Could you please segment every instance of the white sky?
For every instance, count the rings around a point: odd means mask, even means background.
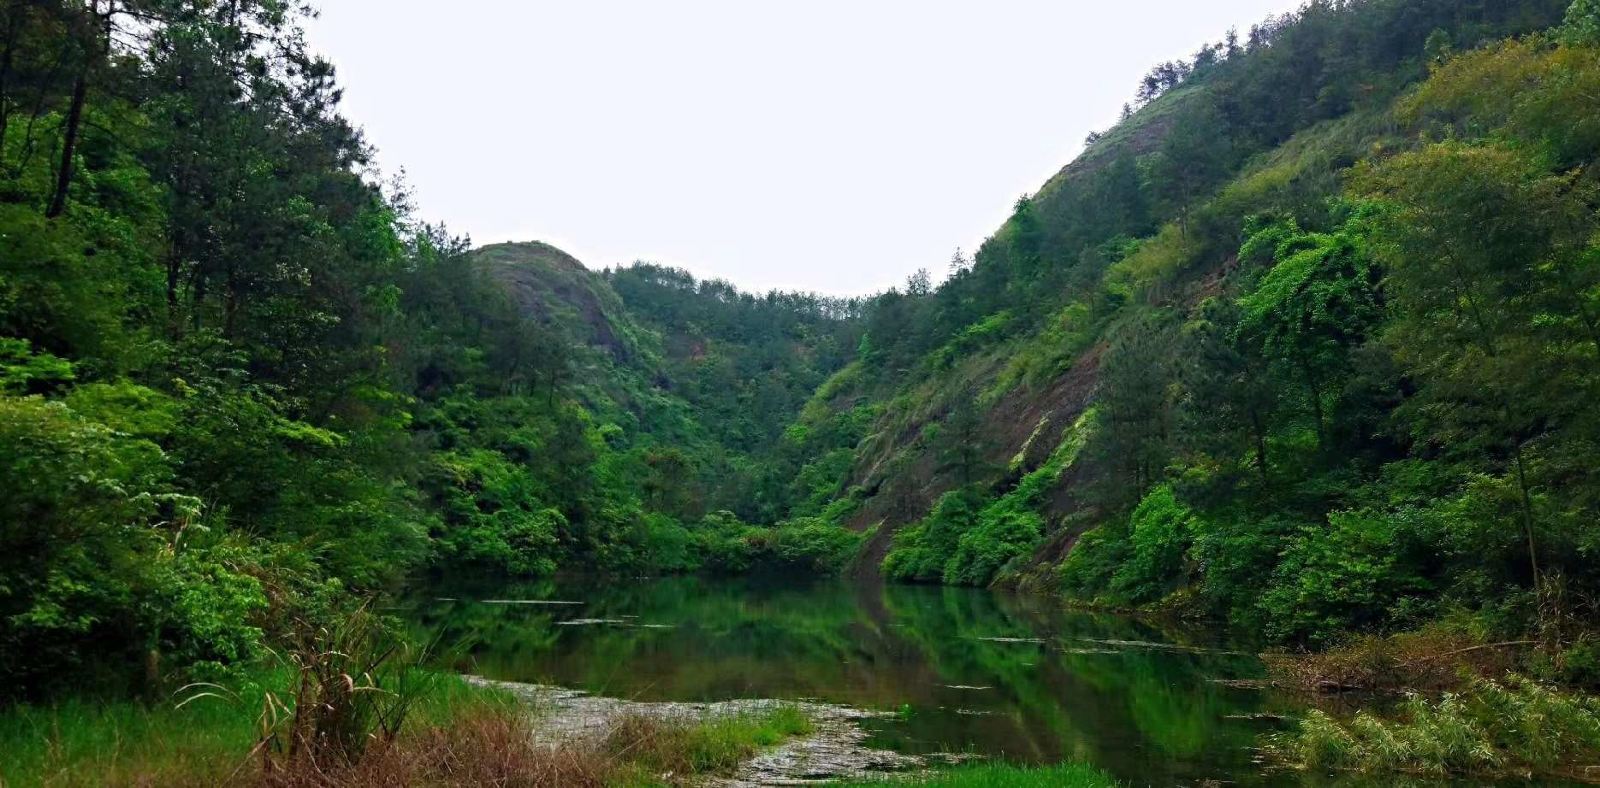
[[[322,0],[322,16],[307,28],[311,45],[334,62],[346,92],[344,112],[367,132],[385,172],[405,170],[422,215],[480,243],[543,239],[597,268],[641,259],[684,267],[702,277],[723,277],[746,289],[801,289],[840,295],[867,294],[899,283],[920,266],[941,275],[955,247],[971,251],[1005,219],[1018,195],[1032,191],[1080,151],[1086,133],[1110,126],[1148,67],[1298,5],[1300,0],[936,1],[928,0],[653,0]]]

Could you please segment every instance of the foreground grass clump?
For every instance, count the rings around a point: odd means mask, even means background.
[[[634,714],[623,717],[613,728],[599,749],[620,768],[612,783],[630,785],[653,784],[687,775],[728,773],[763,748],[773,746],[789,738],[810,733],[813,728],[810,718],[797,707],[780,705],[750,713],[715,717],[703,720],[673,720]]]
[[[198,783],[210,778],[220,781],[239,765],[255,743],[257,731],[250,716],[224,704],[195,704],[179,710],[168,704],[152,706],[129,702],[111,703],[72,701],[45,707],[15,706],[0,714],[0,783],[8,786],[129,784],[147,781],[154,784]]]
[[[183,705],[71,702],[45,707],[19,706],[0,713],[0,785],[12,787],[128,785],[297,787],[426,785],[431,786],[521,785],[536,788],[589,788],[677,784],[698,775],[728,773],[762,748],[811,731],[811,721],[799,708],[780,706],[754,713],[698,721],[624,717],[601,743],[553,745],[535,740],[536,718],[511,695],[452,676],[429,676],[430,687],[411,704],[404,727],[386,736],[380,726],[365,733],[366,747],[350,758],[308,757],[292,755],[284,737],[263,731],[260,710],[290,673],[277,671],[263,673],[230,697],[202,697]]]
[[[1091,766],[1071,764],[1037,767],[1018,766],[1003,764],[981,764],[910,777],[852,784],[858,788],[902,785],[920,788],[1115,788],[1119,784],[1107,774]]]
[[[1504,682],[1476,681],[1466,690],[1432,699],[1412,694],[1391,720],[1362,711],[1346,722],[1313,709],[1294,732],[1269,737],[1267,751],[1286,763],[1305,768],[1381,772],[1400,772],[1439,776],[1562,775],[1600,762],[1600,699],[1568,694],[1514,675]]]
[[[0,783],[7,786],[136,784],[183,785],[293,783],[289,775],[306,767],[290,767],[264,738],[264,713],[278,688],[293,685],[294,672],[284,669],[257,671],[230,691],[218,687],[167,702],[148,704],[136,701],[72,700],[46,706],[16,705],[0,713]],[[372,755],[380,761],[419,744],[437,744],[441,736],[453,736],[460,745],[473,733],[488,734],[491,720],[502,727],[518,726],[523,712],[510,695],[451,676],[412,678],[430,685],[411,702],[405,729],[385,746],[370,730],[364,736],[380,743]],[[326,764],[313,769],[322,772],[336,767]]]

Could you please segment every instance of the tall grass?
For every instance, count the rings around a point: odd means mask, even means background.
[[[414,648],[394,633],[365,606],[329,622],[296,621],[289,644],[281,659],[292,672],[291,682],[280,690],[267,691],[263,696],[259,721],[261,734],[254,750],[266,775],[282,770],[319,772],[350,767],[359,761],[370,746],[392,744],[419,703],[430,694],[443,675],[419,668],[426,651]],[[206,684],[192,699],[211,695]]]
[[[1432,699],[1412,694],[1392,720],[1363,711],[1345,722],[1313,709],[1295,731],[1269,737],[1266,750],[1281,761],[1306,768],[1458,776],[1483,775],[1556,776],[1575,772],[1579,767],[1600,763],[1600,699],[1565,693],[1514,675],[1504,682],[1478,681],[1467,690]]]
[[[18,706],[0,711],[0,786],[63,785],[232,785],[290,788],[334,786],[455,785],[593,786],[677,783],[693,775],[728,773],[762,748],[811,731],[811,719],[797,707],[779,705],[743,714],[696,720],[667,720],[637,716],[622,718],[602,742],[538,743],[528,710],[507,693],[418,667],[423,659],[364,608],[327,623],[297,622],[279,659],[232,686],[191,684],[166,703],[70,701],[47,707]]]
[[[792,705],[702,720],[631,716],[620,719],[602,741],[554,745],[537,741],[535,715],[514,696],[449,675],[407,676],[403,680],[428,687],[410,698],[402,725],[386,729],[380,720],[393,720],[393,708],[371,711],[363,745],[348,751],[346,722],[370,712],[323,709],[295,720],[296,705],[399,694],[386,676],[371,682],[373,693],[348,691],[370,685],[352,676],[344,691],[284,694],[318,680],[292,664],[261,670],[234,688],[191,688],[188,697],[161,704],[68,702],[46,707],[18,706],[0,712],[0,786],[260,786],[264,788],[421,785],[442,786],[517,785],[533,788],[577,788],[681,784],[702,775],[727,774],[762,749],[813,730],[809,716]],[[291,709],[274,722],[260,711],[281,703]],[[299,740],[299,754],[290,758],[291,743]]]
[[[116,784],[175,785],[208,785],[251,782],[259,770],[257,746],[262,742],[261,710],[267,705],[267,697],[293,685],[298,675],[290,666],[258,667],[244,679],[200,697],[197,687],[165,702],[67,700],[49,706],[17,705],[0,711],[0,782],[9,788],[38,785],[81,786]],[[516,700],[503,692],[471,684],[454,676],[438,676],[432,683],[432,691],[417,698],[410,712],[410,725],[416,729],[443,728],[466,717],[491,717],[516,709]]]

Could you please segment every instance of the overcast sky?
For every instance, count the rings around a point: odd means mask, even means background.
[[[1298,5],[1298,0],[1120,0],[1115,2],[815,0],[800,2],[671,0],[324,0],[322,14],[308,29],[311,45],[334,62],[346,92],[345,113],[367,132],[386,174],[404,169],[422,215],[480,243],[541,239],[565,249],[594,269],[641,259],[669,264],[750,289],[802,289],[840,295],[867,294],[899,283],[920,266],[941,274],[957,246],[970,252],[1004,220],[1017,196],[1035,189],[1080,151],[1085,134],[1110,125],[1148,67]]]

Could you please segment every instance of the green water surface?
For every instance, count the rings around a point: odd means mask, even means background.
[[[869,584],[802,578],[620,578],[468,584],[432,588],[414,598],[408,613],[416,625],[446,643],[465,643],[454,667],[495,679],[557,685],[639,700],[810,699],[899,712],[869,725],[876,745],[913,753],[958,752],[1037,763],[1071,760],[1093,763],[1136,785],[1169,785],[1255,776],[1252,748],[1259,734],[1279,724],[1260,716],[1296,712],[1291,700],[1227,682],[1261,678],[1262,666],[1254,656],[1206,633],[1164,629],[1115,616],[1067,612],[1045,599],[982,590]]]
[[[1083,762],[1102,768],[1131,786],[1222,785],[1390,785],[1381,779],[1264,772],[1254,757],[1260,735],[1277,729],[1304,710],[1304,698],[1249,685],[1265,673],[1253,650],[1212,632],[1155,625],[1118,616],[1067,611],[1048,598],[974,589],[889,585],[801,577],[733,578],[676,577],[547,580],[533,583],[483,580],[432,587],[413,596],[405,612],[419,631],[445,644],[460,644],[452,668],[496,679],[562,686],[637,700],[710,701],[745,697],[814,700],[897,712],[868,723],[873,745],[911,753],[968,753],[1026,763]]]

